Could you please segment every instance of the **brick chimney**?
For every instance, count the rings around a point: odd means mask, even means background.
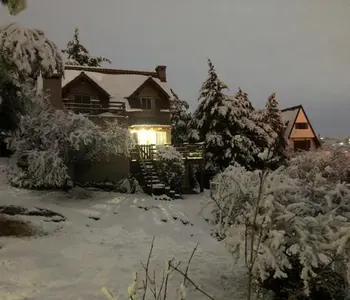
[[[47,93],[49,97],[49,99],[53,106],[58,109],[62,109],[63,108],[62,95],[62,76],[57,74],[55,74],[47,78],[43,78],[43,91]]]
[[[160,65],[156,67],[155,70],[158,75],[159,79],[163,82],[166,82],[166,66]]]

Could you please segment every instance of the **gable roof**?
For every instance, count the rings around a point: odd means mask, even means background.
[[[286,126],[286,129],[285,134],[286,138],[289,138],[291,134],[296,120],[300,110],[300,108],[303,106],[299,105],[298,106],[294,106],[289,108],[283,109],[281,110],[282,114],[282,119]]]
[[[109,93],[105,90],[93,80],[88,76],[86,75],[84,71],[83,70],[80,74],[63,86],[62,89],[63,92],[76,82],[80,80],[80,79],[84,79],[86,80],[94,86],[104,94],[107,96],[109,96]]]
[[[300,111],[302,110],[309,125],[313,133],[317,146],[321,145],[319,140],[305,111],[302,105],[301,104],[296,106],[295,106],[284,109],[281,110],[282,114],[282,119],[286,126],[286,129],[285,134],[286,138],[290,138],[292,132],[294,127],[294,125],[298,116]]]
[[[167,83],[161,81],[157,72],[130,70],[110,69],[93,67],[66,65],[64,78],[62,80],[62,88],[66,87],[70,83],[83,73],[103,90],[109,94],[111,102],[122,102],[126,104],[126,109],[130,108],[127,98],[129,97],[147,81],[154,81],[159,88],[171,99],[172,95],[170,87]]]

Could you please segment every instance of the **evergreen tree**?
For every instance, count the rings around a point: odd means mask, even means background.
[[[207,171],[214,174],[228,165],[227,158],[225,154],[227,151],[228,141],[230,138],[228,111],[226,103],[227,101],[226,97],[223,91],[227,89],[227,86],[220,80],[210,59],[208,59],[208,64],[209,68],[208,73],[208,78],[203,84],[200,90],[199,101],[199,105],[193,115],[189,125],[189,140],[195,142],[204,142],[204,151],[205,167]]]
[[[171,102],[171,115],[172,131],[171,129],[172,143],[174,145],[180,145],[188,141],[188,124],[191,119],[191,114],[187,112],[189,106],[187,102],[183,100],[180,100],[178,96],[171,89],[172,95],[173,93],[173,98]]]
[[[256,113],[246,93],[244,93],[240,88],[234,97],[228,97],[222,92],[228,87],[218,78],[213,65],[209,59],[209,64],[208,79],[204,82],[200,91],[199,105],[194,113],[189,125],[190,130],[189,137],[191,141],[203,142],[204,146],[204,155],[206,170],[214,174],[225,169],[230,165],[237,163],[245,167],[250,170],[258,169],[263,166],[260,154],[273,143],[273,133],[270,126],[263,123],[260,116]]]
[[[20,115],[24,112],[25,97],[22,92],[20,85],[16,78],[15,71],[15,67],[10,65],[2,56],[0,59],[0,131],[4,136],[11,132],[15,131],[18,127],[20,119]],[[29,99],[26,100],[30,101]]]
[[[8,8],[9,11],[11,15],[16,15],[22,11],[27,7],[27,0],[0,0],[0,3]]]
[[[266,103],[265,108],[263,111],[263,120],[265,124],[269,124],[275,133],[274,142],[271,148],[273,158],[273,162],[268,166],[273,169],[278,167],[282,164],[286,162],[287,158],[287,141],[285,137],[285,131],[286,129],[282,119],[282,115],[279,105],[274,92],[268,99]]]
[[[261,119],[261,117],[254,108],[246,93],[239,89],[236,95],[230,104],[230,116],[231,132],[232,138],[230,139],[232,152],[226,154],[231,157],[231,164],[236,163],[245,167],[250,170],[261,169],[263,166],[263,162],[259,155],[272,143],[271,135],[273,137],[273,133],[269,125],[264,124]]]
[[[108,58],[98,56],[94,57],[90,54],[86,47],[81,44],[80,41],[79,34],[79,30],[77,27],[74,32],[73,39],[67,43],[67,49],[62,50],[62,53],[66,54],[69,61],[74,61],[75,63],[76,64],[84,66],[99,67],[105,62],[111,63],[111,62]]]

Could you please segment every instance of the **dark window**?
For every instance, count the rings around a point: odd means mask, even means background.
[[[90,102],[90,96],[86,95],[75,95],[74,97],[74,101],[75,103],[84,104],[89,104]]]
[[[311,141],[309,140],[305,140],[301,141],[294,141],[294,150],[297,151],[309,151],[311,148]]]
[[[296,123],[295,125],[295,129],[308,129],[308,123]]]
[[[151,100],[151,98],[148,98],[144,97],[146,98],[141,98],[141,109],[149,110],[152,109]]]

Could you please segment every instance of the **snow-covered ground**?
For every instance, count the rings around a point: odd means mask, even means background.
[[[127,287],[132,281],[132,272],[143,272],[140,260],[146,262],[153,235],[156,236],[151,268],[157,268],[159,280],[161,276],[160,270],[164,265],[165,260],[174,257],[185,265],[195,245],[199,241],[199,247],[192,262],[189,274],[192,280],[217,299],[240,299],[244,277],[240,267],[233,265],[231,256],[223,245],[210,236],[209,227],[200,212],[202,195],[189,196],[182,200],[170,201],[157,201],[146,195],[126,195],[96,191],[85,197],[85,192],[76,192],[73,197],[62,192],[45,192],[21,190],[9,187],[6,183],[4,173],[0,177],[0,205],[19,205],[32,210],[36,207],[49,209],[65,216],[66,222],[49,222],[43,217],[25,216],[17,218],[29,220],[43,228],[47,234],[41,237],[29,238],[0,238],[0,300],[45,299],[85,300],[106,299],[101,292],[101,287],[106,286],[121,299],[127,299]],[[180,275],[173,275],[170,286],[169,299],[179,299],[172,296],[181,282]],[[190,291],[188,300],[205,299],[199,292]],[[3,159],[0,163],[0,174],[5,161]]]

